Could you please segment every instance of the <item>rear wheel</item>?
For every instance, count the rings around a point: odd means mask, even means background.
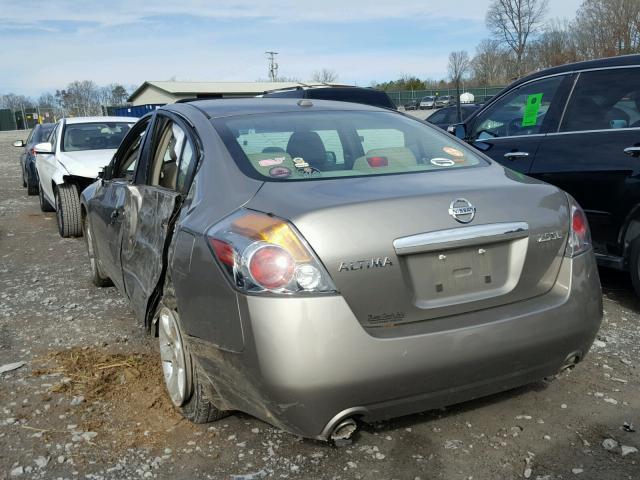
[[[165,307],[161,307],[158,323],[158,334],[163,374],[166,389],[172,402],[181,412],[183,416],[194,423],[205,423],[214,421],[229,415],[226,411],[218,409],[208,397],[204,381],[206,381],[197,360],[192,358],[184,341],[179,324],[177,313]]]
[[[93,284],[99,287],[107,287],[113,285],[111,279],[107,276],[103,275],[100,266],[99,261],[96,257],[91,228],[86,217],[83,221],[83,232],[87,248],[91,271],[91,280]]]
[[[53,206],[50,204],[48,200],[44,197],[42,185],[40,183],[39,185],[38,191],[40,208],[42,212],[53,212],[54,210]]]
[[[27,182],[25,176],[24,168],[22,168],[22,185],[23,187],[27,187]]]
[[[63,184],[58,186],[55,193],[56,201],[56,216],[59,233],[63,238],[72,237],[77,237],[82,235],[81,212],[79,197],[77,187],[72,184]]]
[[[640,297],[640,237],[637,237],[631,242],[630,247],[629,261],[630,269],[630,273],[632,284],[636,293],[636,295]]]

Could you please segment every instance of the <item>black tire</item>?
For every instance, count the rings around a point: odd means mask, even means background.
[[[27,192],[29,196],[34,196],[39,194],[39,187],[36,185],[27,185]]]
[[[204,374],[201,369],[197,360],[192,358],[191,362],[192,368],[192,393],[190,398],[179,408],[183,416],[190,421],[197,424],[209,423],[219,420],[228,416],[230,412],[218,409],[208,397],[206,393],[206,389],[203,383]]]
[[[44,196],[42,187],[39,183],[38,191],[40,208],[42,212],[53,212],[54,208]]]
[[[207,384],[206,375],[196,358],[191,355],[189,346],[184,335],[183,335],[178,313],[174,310],[161,305],[158,322],[162,322],[162,317],[165,313],[172,319],[177,331],[173,341],[165,336],[164,342],[171,341],[165,345],[171,348],[171,343],[181,345],[181,352],[179,361],[184,364],[186,375],[185,399],[181,405],[174,403],[176,407],[185,418],[194,423],[199,424],[212,422],[228,416],[229,412],[216,407],[211,396],[214,392],[213,387]],[[161,362],[163,362],[163,334],[159,332],[158,337],[160,344],[160,352]],[[163,373],[167,395],[171,398],[166,376]],[[179,358],[173,353],[172,359]],[[158,330],[164,328],[159,323]]]
[[[27,186],[27,182],[25,176],[24,168],[22,168],[22,184],[23,188],[26,188]]]
[[[113,285],[113,284],[110,278],[102,273],[101,266],[96,254],[95,245],[88,220],[85,217],[82,222],[83,228],[83,235],[85,239],[85,243],[87,247],[87,251],[90,263],[91,275],[91,280],[94,285],[98,287],[108,287]]]
[[[632,284],[637,296],[640,297],[640,237],[633,239],[630,245],[629,254],[629,263],[631,280]]]
[[[80,201],[78,191],[76,186],[72,184],[63,184],[58,186],[55,192],[56,202],[56,217],[59,233],[64,238],[82,236],[82,225]]]

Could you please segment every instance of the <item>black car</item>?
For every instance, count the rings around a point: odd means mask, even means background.
[[[13,143],[14,147],[24,148],[20,158],[20,162],[21,166],[23,187],[27,188],[28,195],[38,195],[38,180],[35,167],[35,152],[34,148],[36,144],[46,141],[56,124],[50,123],[44,124],[37,124],[31,131],[26,141],[18,140]]]
[[[299,98],[340,101],[358,103],[378,107],[396,110],[396,106],[390,98],[385,92],[371,88],[353,87],[336,87],[322,86],[298,87],[265,92],[261,97],[268,98]]]
[[[450,106],[448,107],[442,108],[437,111],[428,117],[427,117],[426,121],[435,125],[443,129],[447,129],[448,126],[458,121],[457,114],[457,106]],[[472,115],[475,111],[479,109],[481,105],[473,104],[465,104],[461,106],[462,119],[463,121]]]
[[[570,64],[541,71],[516,81],[493,98],[463,123],[450,126],[448,131],[464,139],[491,157],[509,168],[556,185],[571,194],[585,210],[592,232],[592,239],[600,265],[629,271],[636,294],[640,293],[640,55],[628,55]]]
[[[414,99],[404,104],[404,109],[407,110],[416,110],[419,108],[420,100],[421,99]]]

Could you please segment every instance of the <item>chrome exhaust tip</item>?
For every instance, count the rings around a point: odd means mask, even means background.
[[[576,366],[575,365],[581,361],[582,356],[581,352],[574,352],[567,356],[567,357],[560,368],[559,371],[560,372],[570,369],[571,369]]]
[[[350,443],[351,438],[357,429],[357,424],[353,418],[347,418],[338,423],[334,428],[331,433],[329,437],[336,445],[342,445]]]

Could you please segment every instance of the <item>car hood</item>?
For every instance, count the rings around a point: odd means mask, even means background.
[[[100,169],[106,166],[111,160],[116,150],[114,149],[103,149],[99,150],[91,150],[68,152],[61,152],[58,160],[69,174],[71,175],[89,178],[97,178]]]

